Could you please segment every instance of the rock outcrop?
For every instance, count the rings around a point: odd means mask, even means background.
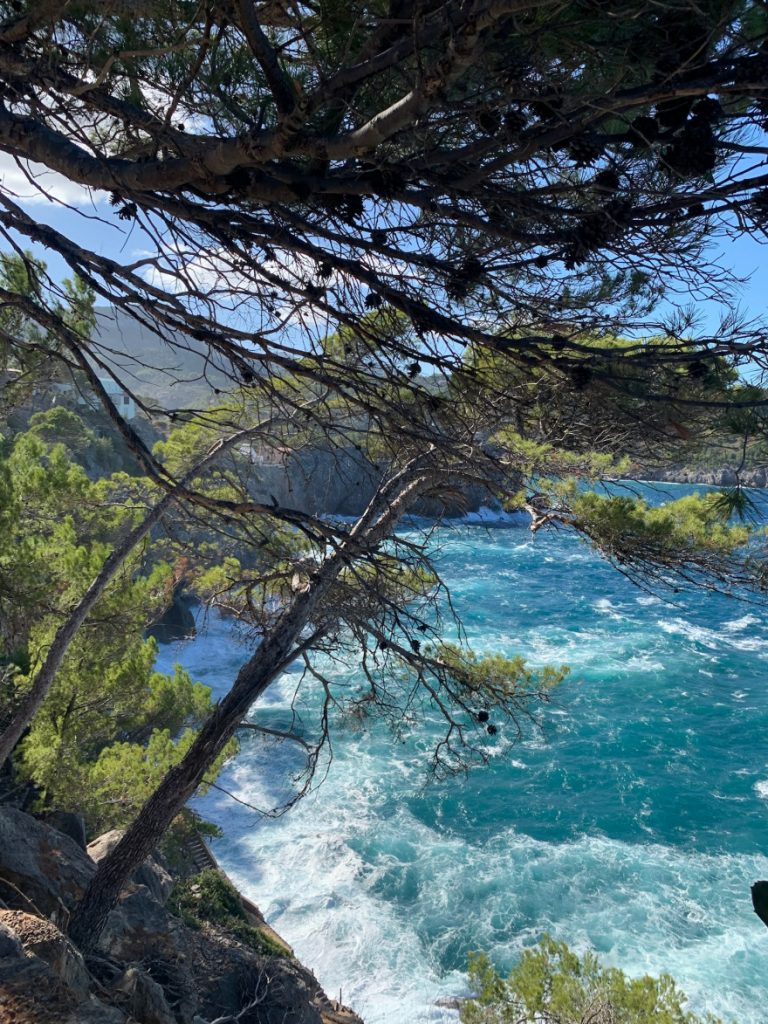
[[[86,888],[95,869],[94,864],[76,841],[61,832],[13,807],[0,806],[0,897],[8,907],[19,909],[64,923]]]
[[[190,602],[180,585],[174,589],[171,602],[158,620],[148,628],[147,634],[162,643],[168,643],[196,636],[196,624],[194,615],[190,608]]]
[[[742,470],[737,474],[733,468],[723,467],[711,469],[683,466],[670,466],[666,467],[635,467],[633,478],[641,480],[726,487],[733,487],[738,483],[745,487],[756,488],[765,488],[768,484],[768,469],[764,467],[752,467]]]
[[[165,866],[158,857],[150,857],[145,862],[133,875],[133,880],[136,885],[146,887],[154,899],[164,906],[174,886],[174,880]],[[87,854],[93,862],[97,864],[112,851],[124,833],[122,829],[114,829],[102,835],[86,846]]]
[[[160,860],[151,858],[135,873],[108,919],[96,954],[85,959],[65,935],[68,917],[96,869],[96,862],[109,852],[121,836],[117,831],[103,835],[84,850],[74,839],[15,808],[0,805],[0,1021],[18,1024],[207,1024],[214,1020],[231,1020],[241,1024],[363,1024],[357,1016],[333,1005],[312,974],[292,957],[270,954],[249,945],[224,926],[209,923],[193,929],[165,907],[173,882]]]
[[[254,500],[275,504],[314,515],[359,516],[368,505],[383,474],[383,467],[374,464],[354,448],[323,449],[315,448],[296,452],[286,451],[282,460],[273,453],[252,452],[249,490]],[[414,514],[432,517],[461,515],[476,510],[490,499],[488,491],[481,486],[458,485],[442,497],[423,497],[411,510]]]

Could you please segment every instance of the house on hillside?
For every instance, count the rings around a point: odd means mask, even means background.
[[[95,411],[101,411],[101,404],[98,398],[91,391],[81,387],[71,381],[57,381],[44,386],[52,395],[51,405],[61,405],[79,407],[87,407]],[[137,414],[135,401],[122,387],[111,378],[100,377],[99,381],[123,418],[129,420],[135,418]]]
[[[116,382],[111,378],[104,378],[100,377],[99,381],[124,419],[130,420],[136,417],[136,407],[134,399]]]

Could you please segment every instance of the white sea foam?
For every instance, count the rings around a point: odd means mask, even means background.
[[[760,623],[760,619],[756,616],[752,614],[747,614],[739,618],[725,623],[722,628],[726,631],[731,633],[742,631],[748,627]]]
[[[528,514],[524,512],[509,512],[484,506],[482,506],[477,510],[466,514],[466,515],[449,520],[449,522],[467,525],[512,526],[526,526],[531,522]]]
[[[420,820],[408,806],[408,797],[419,793],[420,772],[413,758],[395,759],[386,740],[373,734],[350,734],[326,785],[281,819],[265,822],[213,792],[201,802],[203,813],[226,824],[226,838],[215,846],[223,865],[318,976],[328,992],[356,1007],[368,1023],[455,1024],[457,1014],[434,1000],[466,993],[465,954],[480,947],[505,968],[546,930],[579,949],[594,948],[608,961],[634,974],[670,972],[689,995],[694,1010],[707,1009],[741,1024],[758,1024],[753,988],[762,963],[748,901],[749,883],[768,874],[768,858],[758,856],[708,855],[654,843],[630,844],[594,834],[569,842],[541,842],[506,826],[478,842],[451,828],[441,830]],[[226,773],[222,783],[240,798],[269,807],[292,767],[291,756],[254,745]],[[652,808],[646,797],[641,806],[641,828],[652,837]],[[534,757],[547,746],[537,733],[521,746]],[[288,700],[289,680],[276,687],[275,698]],[[768,779],[753,787],[759,796],[768,799]],[[547,772],[561,771],[553,759]],[[513,768],[527,768],[523,761],[512,761]]]
[[[688,994],[694,1007],[757,1024],[752,986],[762,966],[748,901],[749,883],[768,872],[766,857],[704,856],[657,845],[633,846],[596,836],[563,843],[544,843],[506,829],[478,846],[433,832],[400,807],[388,819],[372,809],[382,791],[374,785],[365,799],[348,801],[355,788],[348,778],[316,806],[312,800],[286,818],[260,829],[243,817],[239,827],[227,809],[228,835],[215,850],[236,883],[252,897],[333,995],[342,987],[344,999],[359,1010],[368,1024],[407,1020],[411,1024],[447,1024],[456,1020],[455,1012],[434,1005],[436,999],[466,992],[466,978],[460,969],[441,971],[437,964],[461,949],[482,948],[498,963],[507,966],[546,929],[579,949],[594,948],[608,961],[634,974],[671,972]],[[239,792],[253,798],[251,788]],[[362,764],[363,775],[373,766]]]
[[[676,618],[669,620],[659,620],[658,624],[664,632],[681,635],[697,644],[710,650],[721,650],[725,647],[743,651],[768,651],[768,637],[757,635],[742,636],[740,632],[757,620],[752,616],[747,615],[740,619],[726,624],[715,629],[698,625],[681,618]]]
[[[213,791],[201,802],[202,812],[226,826],[226,838],[215,845],[223,865],[317,973],[331,995],[342,994],[372,1024],[455,1024],[457,1015],[434,1001],[466,992],[466,951],[483,948],[504,969],[546,929],[580,949],[591,947],[632,974],[671,972],[692,999],[692,1008],[746,1024],[762,1024],[761,998],[765,996],[761,927],[749,905],[749,883],[768,874],[768,859],[752,854],[705,851],[756,849],[768,790],[765,765],[754,753],[767,722],[758,659],[767,653],[765,626],[721,601],[719,613],[707,617],[707,597],[676,610],[671,624],[655,600],[596,575],[594,555],[562,535],[530,541],[518,532],[457,528],[445,531],[457,597],[475,650],[521,653],[533,664],[569,662],[573,676],[554,694],[559,716],[545,709],[545,730],[526,733],[513,758],[504,731],[487,748],[496,755],[483,773],[423,795],[423,765],[434,736],[427,727],[413,728],[403,747],[377,727],[336,732],[335,757],[327,784],[284,817],[269,822]],[[260,807],[273,807],[290,789],[291,776],[301,765],[300,751],[247,737],[237,763],[226,771],[221,785]],[[240,658],[225,629],[215,646],[191,645],[193,675],[225,689]],[[295,676],[281,679],[255,714],[286,718]],[[329,667],[333,680],[354,682],[354,659]]]
[[[593,603],[594,609],[600,613],[609,617],[615,620],[622,620],[626,617],[616,607],[610,599],[606,598],[600,598]]]

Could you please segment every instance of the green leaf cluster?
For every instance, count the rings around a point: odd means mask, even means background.
[[[729,507],[720,493],[689,496],[652,508],[643,500],[627,496],[605,496],[585,491],[573,501],[574,526],[585,534],[604,552],[628,560],[640,560],[672,565],[688,561],[704,564],[710,559],[725,559],[747,545],[755,532],[748,525],[730,523],[728,519]]]
[[[180,917],[188,927],[198,929],[207,924],[215,925],[231,933],[244,944],[261,954],[285,957],[288,953],[288,949],[278,943],[262,929],[249,924],[238,892],[222,873],[214,869],[207,869],[177,884],[170,896],[168,904],[169,909]]]
[[[171,676],[155,671],[156,645],[144,632],[166,607],[174,586],[171,568],[160,559],[156,544],[149,541],[130,555],[71,642],[46,699],[16,751],[17,773],[36,787],[39,804],[79,811],[94,832],[128,823],[168,769],[182,757],[211,707],[210,690],[178,668]],[[57,408],[32,419],[28,430],[6,443],[0,457],[0,654],[4,668],[0,699],[0,719],[7,722],[32,683],[61,624],[100,571],[113,546],[142,513],[140,486],[123,475],[93,482],[73,459],[75,448],[90,441],[88,428],[73,413]],[[54,440],[61,428],[65,442]]]
[[[545,935],[536,947],[526,950],[507,978],[498,973],[484,954],[472,953],[469,959],[469,983],[475,995],[463,1004],[460,1016],[461,1024],[584,1024],[588,1021],[610,1020],[614,1024],[721,1024],[716,1018],[707,1013],[701,1016],[685,1009],[686,998],[670,976],[631,978],[618,968],[604,967],[592,952],[579,956],[565,944]]]
[[[450,643],[439,644],[435,655],[450,677],[461,684],[468,694],[486,703],[503,703],[518,694],[545,693],[563,681],[570,671],[567,666],[546,666],[536,669],[529,668],[521,656],[510,657],[494,654],[484,656]]]

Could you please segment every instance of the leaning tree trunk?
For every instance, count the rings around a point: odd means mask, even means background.
[[[349,565],[356,555],[372,549],[387,535],[408,506],[433,479],[435,472],[415,472],[412,463],[382,487],[342,544],[319,566],[308,589],[296,597],[267,635],[259,648],[239,672],[231,690],[212,712],[182,761],[169,771],[141,809],[137,817],[108,856],[102,860],[70,923],[69,936],[83,950],[94,949],[109,914],[127,880],[157,845],[165,831],[193,794],[253,704],[296,654],[302,631],[344,567]]]
[[[106,919],[127,879],[152,851],[168,827],[200,784],[207,772],[235,732],[245,714],[284,666],[295,650],[296,642],[320,595],[316,592],[308,592],[297,599],[255,654],[241,669],[230,692],[213,711],[182,761],[170,770],[144,805],[135,820],[109,855],[102,860],[70,923],[69,936],[82,950],[93,948],[103,928]]]

